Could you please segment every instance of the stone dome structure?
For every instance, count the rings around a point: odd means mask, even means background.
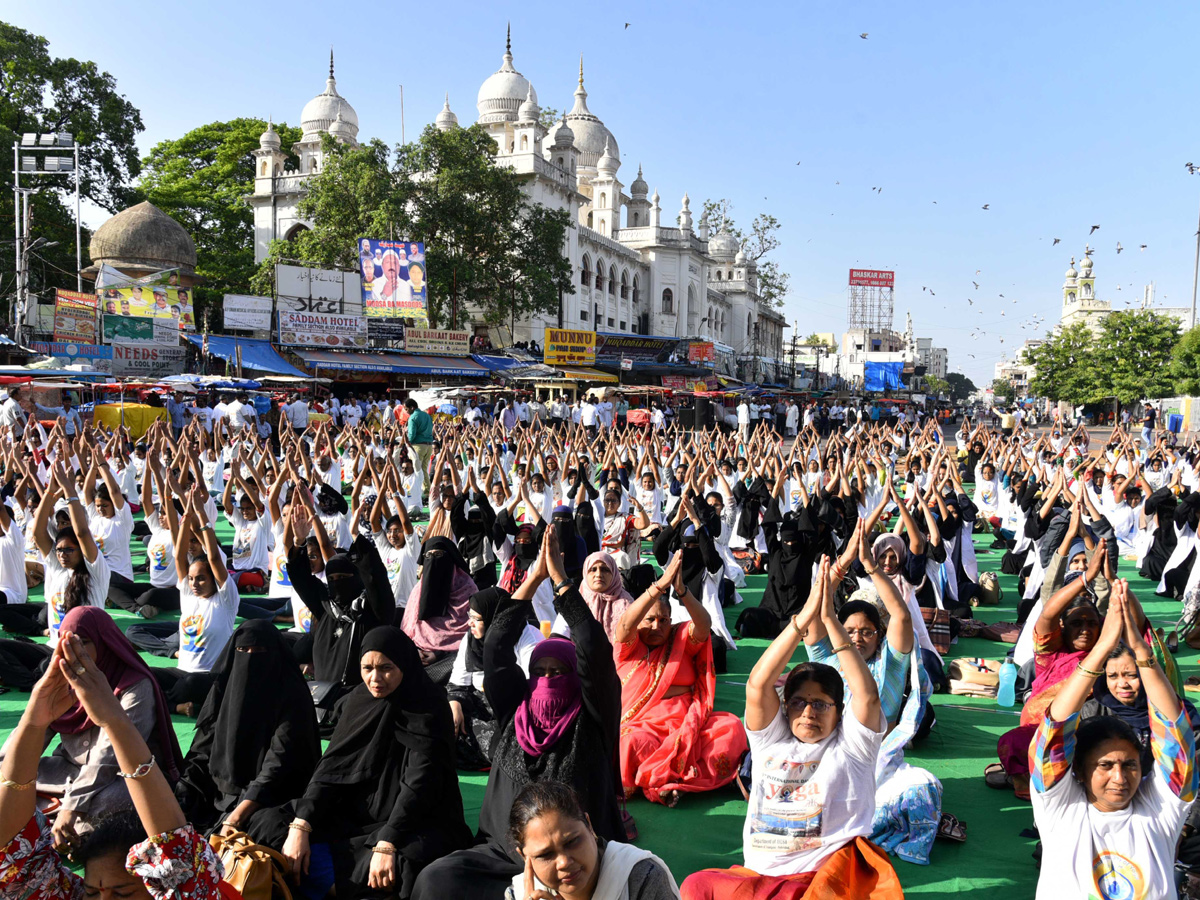
[[[618,144],[614,136],[604,124],[587,106],[587,92],[584,87],[583,64],[581,59],[578,85],[574,94],[575,100],[574,106],[565,117],[574,134],[574,143],[580,154],[580,167],[586,169],[595,169],[607,146],[608,154],[619,163],[620,157]]]
[[[492,124],[500,122],[513,122],[517,120],[521,105],[527,100],[537,105],[537,95],[530,82],[513,67],[513,57],[511,51],[511,30],[510,28],[500,69],[487,78],[480,87],[477,98],[478,123],[483,124]]]
[[[149,202],[142,202],[119,213],[100,226],[93,235],[89,247],[89,254],[93,261],[92,272],[102,262],[129,274],[147,274],[177,267],[185,276],[193,276],[197,260],[194,242],[185,229],[173,219]]]
[[[353,107],[337,92],[334,71],[333,55],[331,50],[330,61],[330,69],[325,91],[315,97],[306,104],[301,113],[302,140],[309,140],[323,132],[329,132],[334,123],[340,119],[344,124],[340,127],[349,138],[356,139],[359,128],[359,120]]]

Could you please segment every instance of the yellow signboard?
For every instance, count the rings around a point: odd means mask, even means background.
[[[596,332],[546,327],[544,337],[544,362],[548,365],[594,365],[596,359],[597,337]]]

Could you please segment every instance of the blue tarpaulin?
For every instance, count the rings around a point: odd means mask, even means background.
[[[902,386],[900,377],[904,362],[865,362],[864,367],[864,391],[883,391],[887,389],[895,389]]]
[[[236,361],[235,348],[241,346],[243,369],[290,376],[309,377],[306,373],[287,362],[271,345],[268,341],[215,335],[208,335],[209,354],[232,363]],[[198,347],[202,347],[204,339],[202,335],[188,334],[188,339]]]

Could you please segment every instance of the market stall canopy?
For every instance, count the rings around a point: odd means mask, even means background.
[[[236,348],[241,346],[242,368],[262,372],[304,377],[305,373],[286,361],[271,345],[268,341],[215,335],[207,336],[209,353],[231,363],[236,362]],[[188,339],[195,345],[202,348],[205,340],[204,335],[188,334]]]
[[[589,367],[555,367],[556,371],[561,372],[564,378],[575,381],[617,384],[619,380],[617,376]]]
[[[355,353],[318,350],[298,349],[296,354],[313,370],[375,371],[394,374],[433,375],[467,377],[484,377],[488,375],[487,369],[471,359],[451,357],[376,353]]]
[[[189,385],[199,389],[243,390],[256,390],[262,387],[258,381],[243,379],[230,379],[224,376],[206,376],[187,374],[176,376],[171,376],[162,380],[161,384],[172,389],[186,389],[182,386]]]

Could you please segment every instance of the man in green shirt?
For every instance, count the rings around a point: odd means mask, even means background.
[[[417,453],[420,470],[424,478],[428,479],[430,459],[432,454],[433,432],[433,424],[432,419],[428,413],[420,409],[414,399],[408,398],[405,402],[405,407],[409,412],[406,435],[409,443]]]

